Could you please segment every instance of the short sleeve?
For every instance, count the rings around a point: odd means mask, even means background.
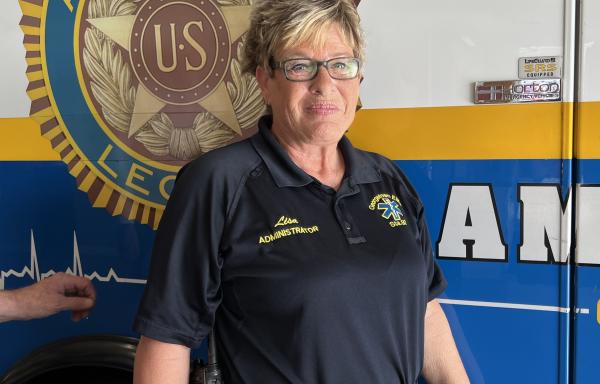
[[[227,206],[223,184],[209,167],[203,166],[198,160],[181,169],[156,234],[148,278],[144,294],[133,327],[136,332],[159,341],[183,345],[193,348],[200,344],[212,327],[216,310],[221,301],[220,282],[222,261],[219,254],[219,247],[225,220]]]
[[[425,260],[427,272],[426,281],[428,289],[428,302],[440,295],[447,288],[447,282],[441,269],[434,258],[431,241],[425,215],[425,210],[416,190],[405,175],[400,168],[388,159],[381,157],[380,158],[384,159],[383,163],[387,171],[400,181],[401,188],[407,191],[410,199],[413,204],[417,218],[417,238],[423,256]]]
[[[447,282],[441,269],[433,257],[432,247],[428,229],[425,218],[424,208],[421,204],[418,211],[418,225],[420,245],[423,254],[426,260],[428,289],[428,302],[434,299],[442,293],[447,288]]]

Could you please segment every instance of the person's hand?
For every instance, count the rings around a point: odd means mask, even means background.
[[[78,321],[88,316],[90,311],[95,304],[96,296],[94,287],[88,278],[66,274],[61,272],[32,285],[12,291],[20,309],[17,317],[24,320],[49,316],[64,310],[71,310],[71,320]]]

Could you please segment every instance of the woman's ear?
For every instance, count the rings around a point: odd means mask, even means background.
[[[357,101],[356,110],[357,111],[359,111],[362,107],[362,102],[360,96],[360,94]],[[362,83],[363,79],[364,81],[364,76],[362,75],[360,75],[360,78],[359,83]]]
[[[257,66],[255,71],[255,75],[258,84],[260,88],[263,99],[266,105],[270,105],[270,97],[268,87],[268,82],[271,77],[269,72],[265,68],[261,66]]]

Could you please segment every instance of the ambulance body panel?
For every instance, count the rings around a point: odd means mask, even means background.
[[[600,223],[600,190],[599,135],[595,132],[600,110],[600,52],[598,48],[600,5],[593,1],[526,0],[484,1],[468,0],[448,1],[362,0],[359,5],[367,46],[361,95],[362,107],[348,133],[355,146],[389,156],[409,177],[424,203],[435,256],[450,285],[440,298],[472,383],[595,383],[595,346],[600,343],[597,282],[600,278],[600,239],[594,234]],[[154,234],[153,223],[145,206],[120,200],[112,206],[101,190],[96,194],[65,156],[64,148],[71,144],[48,140],[37,118],[29,116],[32,106],[25,91],[33,78],[22,58],[34,48],[16,40],[21,13],[41,11],[24,1],[2,17],[18,25],[3,37],[2,47],[12,56],[1,76],[11,96],[0,100],[0,173],[5,181],[0,193],[0,270],[4,290],[30,284],[56,271],[66,271],[91,277],[98,291],[98,303],[89,319],[72,325],[64,313],[47,319],[1,324],[0,337],[12,346],[0,350],[0,371],[5,373],[34,349],[72,336],[98,334],[133,336],[131,325],[145,283]],[[519,59],[539,60],[529,67],[521,67],[533,82],[549,70],[545,58],[559,59],[561,101],[476,104],[476,81],[519,81]],[[101,146],[80,165],[109,178],[111,169],[130,178],[118,188],[132,194],[148,189],[150,165],[139,158],[106,157],[106,146]],[[52,19],[44,25],[55,40],[41,44],[47,51],[64,45],[68,55],[77,55],[71,44],[86,44],[73,33],[74,14],[84,15],[88,0],[43,3],[43,9],[72,23],[52,32]],[[61,81],[78,83],[62,72],[73,68],[56,66],[40,74],[55,88],[57,109],[47,113],[64,116],[68,126],[75,116],[89,114],[82,93],[60,93]],[[92,136],[80,131],[74,141],[83,147]],[[165,181],[163,193],[172,188]]]

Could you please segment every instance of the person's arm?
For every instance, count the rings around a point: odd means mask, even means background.
[[[470,382],[463,365],[452,335],[451,330],[446,317],[437,299],[433,299],[428,303],[425,316],[424,355],[423,376],[429,384],[465,384]]]
[[[181,345],[162,342],[148,337],[142,336],[138,345],[136,352],[134,368],[134,384],[181,384],[188,383],[189,379],[190,349]]]
[[[71,317],[73,321],[78,321],[88,316],[90,309],[95,305],[96,295],[95,290],[90,280],[86,278],[62,273],[58,273],[37,283],[23,288],[7,291],[0,291],[0,322],[15,320],[27,320],[49,316],[68,309],[72,312]]]

